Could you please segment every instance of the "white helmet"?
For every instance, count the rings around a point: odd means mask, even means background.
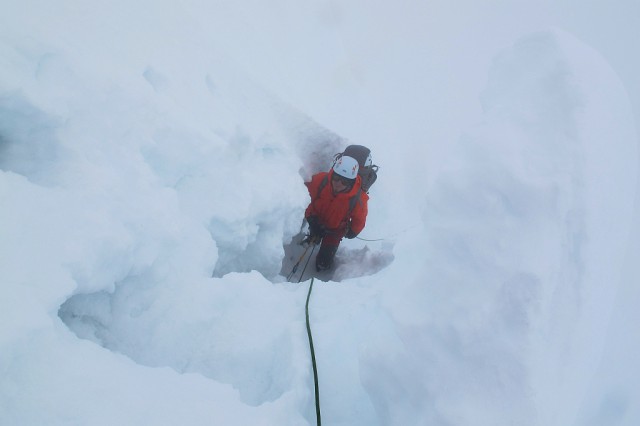
[[[359,167],[357,160],[352,157],[344,155],[338,158],[333,168],[334,173],[336,173],[341,176],[348,179],[353,180],[357,178]]]

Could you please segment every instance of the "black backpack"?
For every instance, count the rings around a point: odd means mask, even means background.
[[[373,165],[371,157],[371,150],[365,146],[359,145],[348,145],[342,153],[335,154],[334,163],[342,156],[349,156],[357,160],[359,164],[359,170],[358,174],[360,175],[362,183],[361,187],[364,192],[368,193],[370,188],[375,182],[377,179],[377,172],[379,168],[377,165]]]

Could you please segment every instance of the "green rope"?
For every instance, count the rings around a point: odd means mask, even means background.
[[[319,390],[317,369],[313,342],[309,318],[309,311],[308,307],[314,281],[314,277],[312,277],[306,301],[305,309],[306,317],[306,325],[310,348],[312,363],[314,378],[315,402],[316,408],[317,426],[321,426],[320,402],[319,395]]]
[[[372,242],[384,241],[385,240],[384,238],[376,239],[366,239],[358,237],[355,237],[358,239],[363,241]]]

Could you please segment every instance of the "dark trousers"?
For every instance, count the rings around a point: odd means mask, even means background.
[[[340,243],[344,235],[344,231],[336,230],[337,231],[327,233],[323,238],[316,259],[316,268],[318,271],[327,269],[331,267],[336,253]]]

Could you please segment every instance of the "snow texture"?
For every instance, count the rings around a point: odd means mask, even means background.
[[[0,425],[52,425],[300,425],[315,424],[314,391],[304,312],[310,276],[316,275],[310,315],[318,364],[323,422],[328,425],[637,425],[640,421],[636,331],[637,269],[631,243],[638,237],[637,190],[638,154],[634,111],[624,84],[600,53],[562,28],[534,30],[528,6],[508,7],[511,18],[468,4],[482,22],[509,22],[478,40],[459,40],[463,19],[441,5],[428,10],[406,1],[396,5],[322,1],[311,7],[287,0],[268,6],[249,1],[209,4],[195,0],[174,4],[163,2],[8,1],[0,25]],[[330,165],[333,156],[351,142],[369,146],[381,171],[371,191],[367,226],[359,239],[343,241],[333,270],[315,274],[312,255],[304,275],[285,279],[302,254],[303,214],[310,198],[303,182]],[[378,32],[381,22],[390,26],[385,39]],[[453,23],[453,29],[438,24],[438,16]],[[444,36],[440,47],[431,36]]]

